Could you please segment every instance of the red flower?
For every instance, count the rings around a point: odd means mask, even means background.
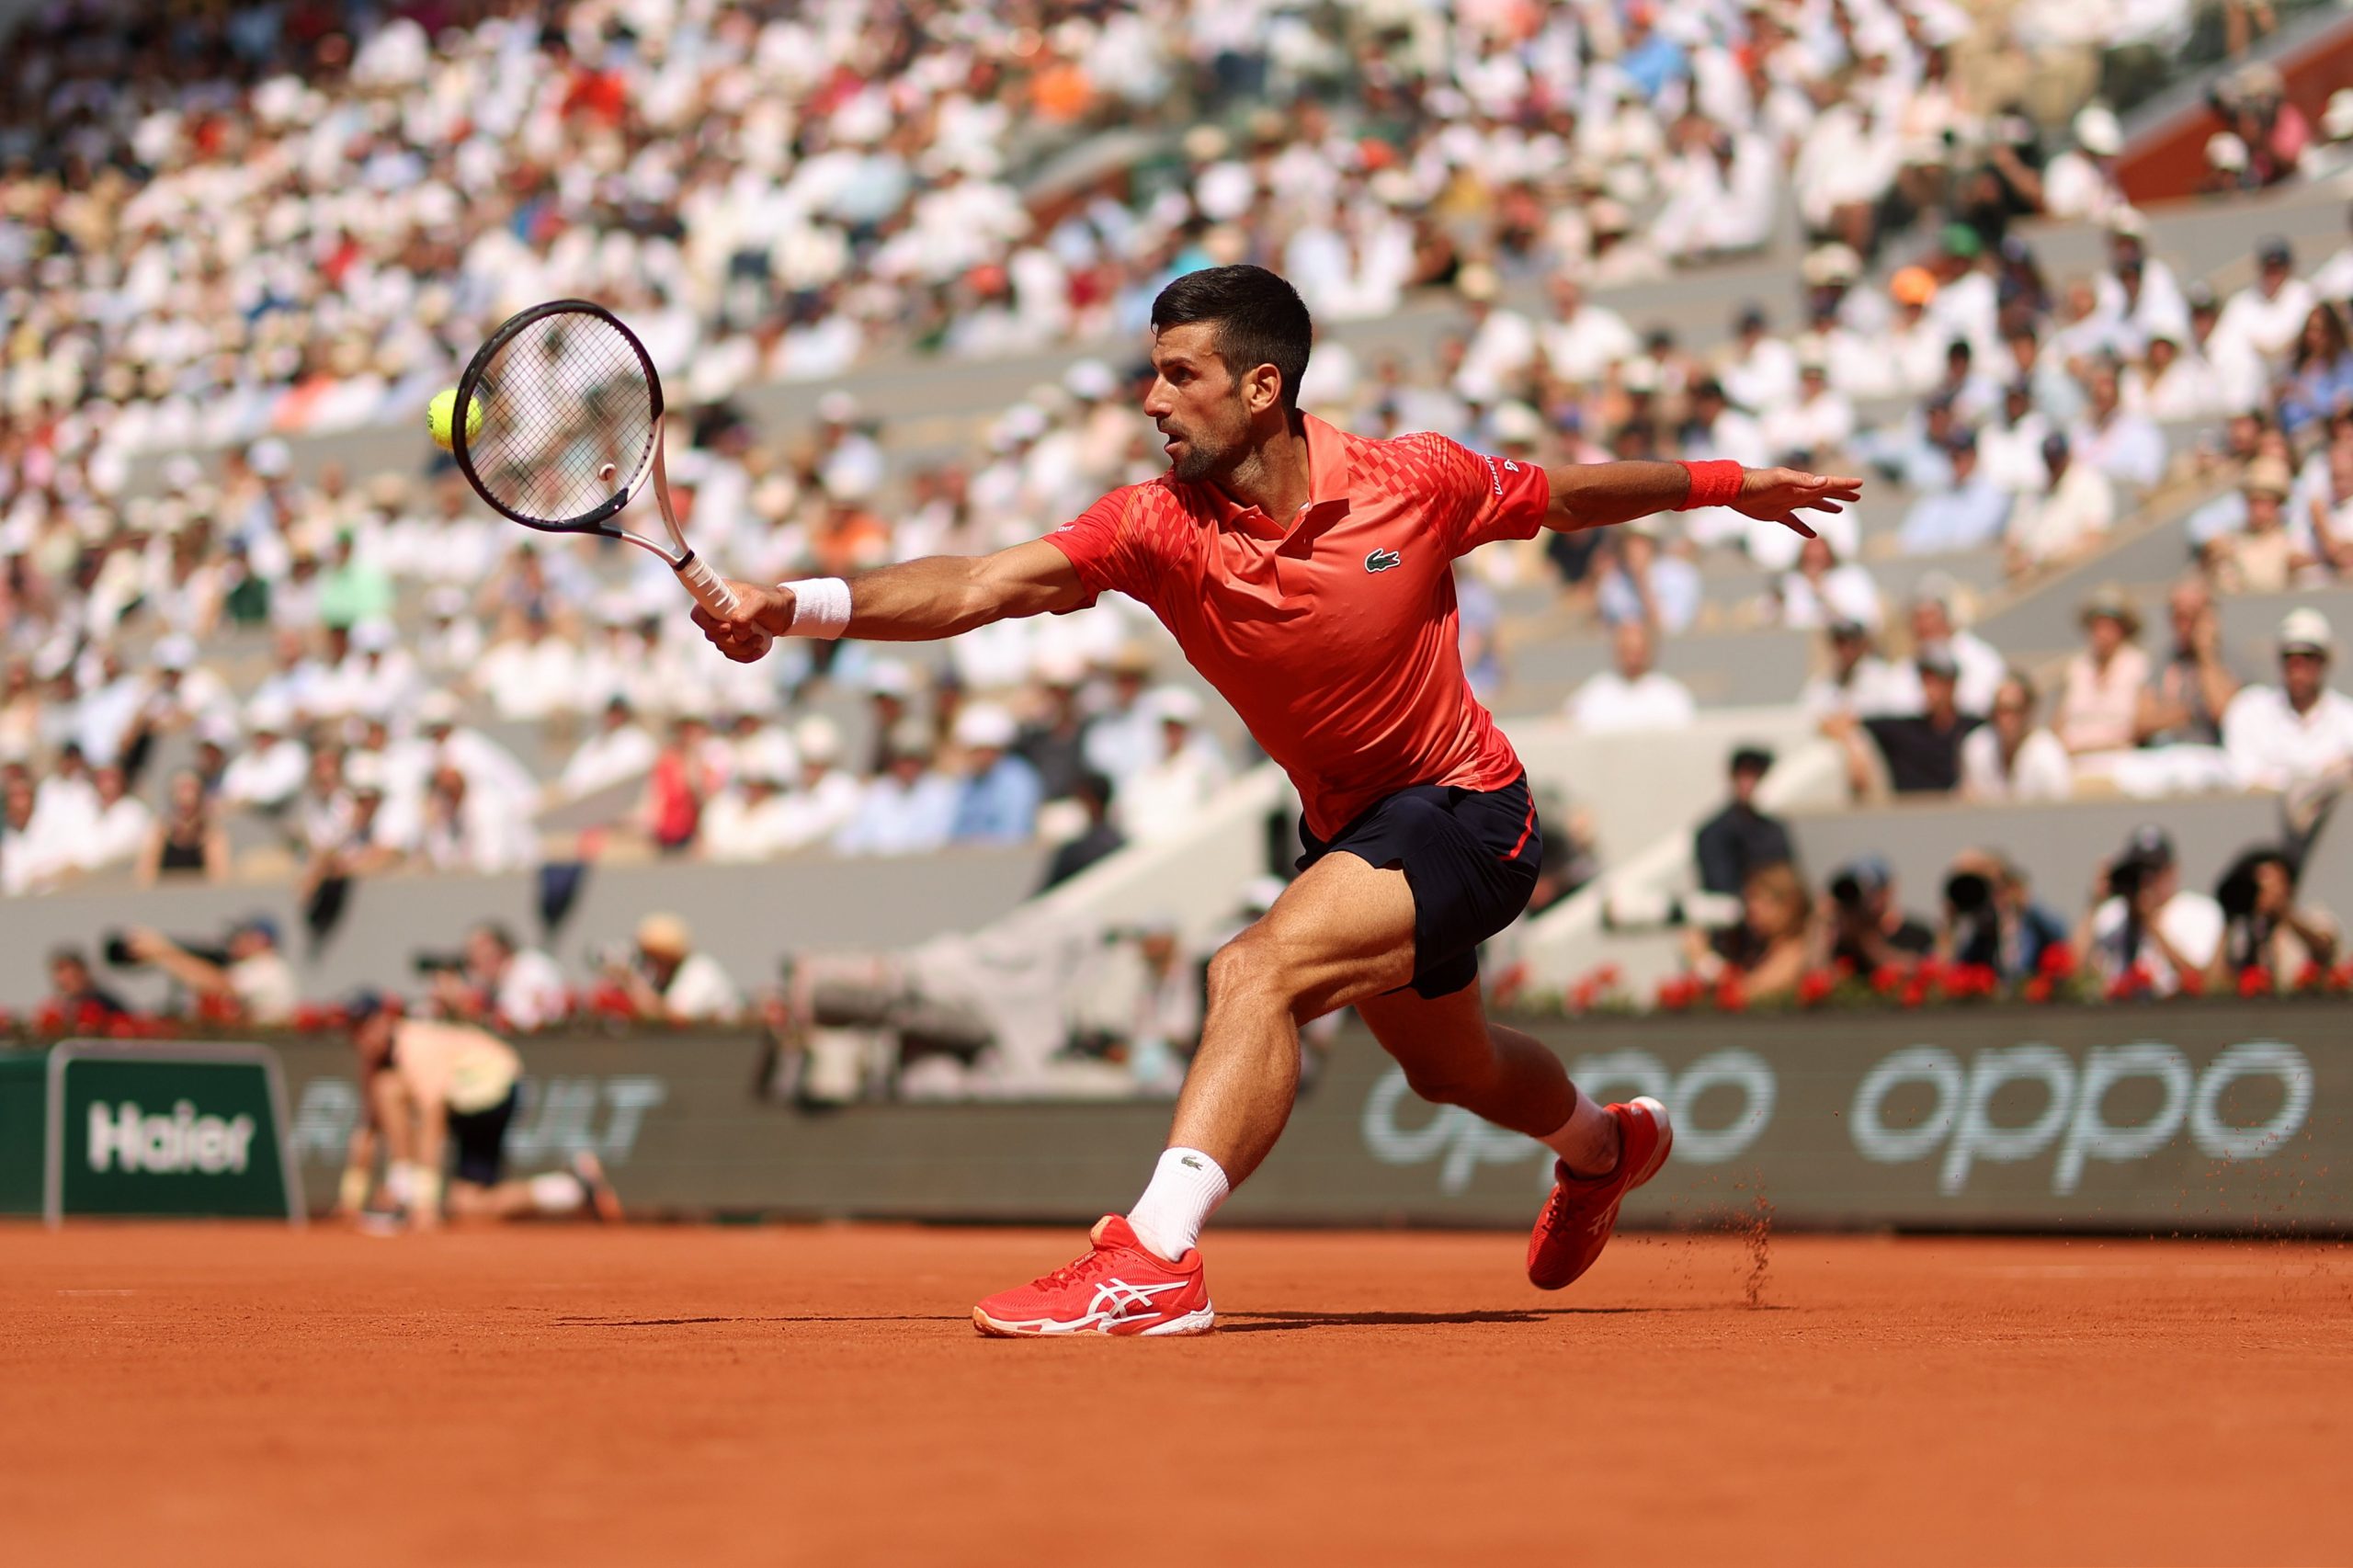
[[[298,1032],[308,1033],[323,1032],[329,1028],[332,1013],[328,1007],[315,1004],[301,1004],[297,1006],[290,1020],[292,1028]]]
[[[2177,974],[2177,994],[2181,996],[2193,999],[2201,997],[2205,991],[2205,983],[2203,974],[2194,971],[2183,971]]]
[[[2040,957],[2038,967],[2040,973],[2055,981],[2071,978],[2076,971],[2076,959],[2072,948],[2064,942],[2058,942],[2045,949]]]
[[[2258,964],[2250,964],[2240,971],[2237,980],[2237,994],[2244,998],[2256,998],[2268,994],[2272,988],[2271,977],[2266,969]]]
[[[1831,971],[1817,969],[1808,971],[1802,975],[1796,989],[1796,999],[1802,1006],[1815,1006],[1827,1000],[1835,988],[1836,979]]]
[[[1915,1008],[1921,1006],[1927,996],[1930,987],[1928,981],[1922,975],[1915,973],[1902,988],[1899,997],[1899,1004],[1905,1008]]]
[[[1904,978],[1903,971],[1896,966],[1891,963],[1882,963],[1875,968],[1870,978],[1870,983],[1875,992],[1882,995],[1892,994],[1904,983]]]
[[[2052,995],[2052,981],[2047,974],[2039,974],[2029,979],[2023,988],[2022,994],[2028,1002],[2037,1004],[2048,1003]]]
[[[2314,991],[2320,988],[2325,979],[2325,972],[2318,963],[2307,962],[2299,972],[2295,981],[2294,989],[2300,992]]]
[[[1726,1012],[1742,1012],[1746,1009],[1747,1001],[1741,978],[1736,971],[1727,971],[1720,980],[1715,989],[1714,1003],[1718,1009]]]
[[[1600,986],[1606,989],[1620,983],[1622,976],[1622,971],[1618,964],[1611,962],[1601,965],[1595,972],[1595,977]]]
[[[2330,973],[2330,988],[2340,991],[2353,989],[2353,960],[2338,964]]]

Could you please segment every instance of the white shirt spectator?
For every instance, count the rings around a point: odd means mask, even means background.
[[[2071,461],[2057,485],[2047,494],[2020,495],[2006,531],[2009,540],[2030,562],[2046,562],[2073,552],[2088,540],[2107,532],[2115,519],[2114,490],[2108,477],[2089,462]]]
[[[265,744],[258,744],[236,756],[223,772],[219,788],[220,796],[229,803],[264,810],[280,808],[300,791],[310,771],[310,752],[300,741],[281,736]]]
[[[154,811],[135,796],[125,796],[101,811],[83,841],[77,861],[82,870],[94,872],[135,860],[155,824]]]
[[[1641,348],[1637,335],[1619,313],[1606,307],[1583,301],[1574,314],[1541,327],[1539,336],[1547,363],[1555,374],[1574,383],[1597,383],[1608,366],[1634,356]]]
[[[2353,698],[2325,687],[2306,713],[2297,714],[2283,691],[2273,686],[2248,686],[2234,698],[2223,716],[2223,744],[2242,781],[2251,788],[2284,789],[2292,783],[2313,779],[2353,761]]]
[[[2047,729],[2037,729],[2027,735],[2006,771],[2001,758],[1999,739],[1991,724],[1973,729],[1962,741],[1960,756],[1961,788],[1963,798],[1972,801],[2042,801],[2068,800],[2073,790],[2073,765],[2063,744]]]
[[[1915,668],[1909,664],[1897,665],[1874,654],[1867,654],[1859,661],[1843,684],[1828,673],[1810,679],[1801,692],[1800,704],[1810,718],[1817,722],[1836,715],[1848,715],[1858,719],[1912,715],[1923,711],[1924,700]]]
[[[477,665],[476,681],[503,719],[534,722],[577,707],[582,695],[584,672],[578,652],[567,640],[551,635],[515,639],[494,645]]]
[[[654,736],[633,719],[616,728],[600,730],[583,742],[566,764],[559,778],[557,793],[574,799],[624,781],[642,778],[652,768],[660,748]]]
[[[2156,923],[2175,949],[2201,971],[2211,964],[2225,931],[2225,918],[2218,903],[2207,894],[2185,889],[2177,892],[2158,911]],[[2120,979],[2128,967],[2124,951],[2128,911],[2122,899],[2110,897],[2095,913],[2092,927],[2092,968],[2106,982]],[[2172,995],[2181,988],[2178,975],[2154,943],[2143,937],[2136,960],[2148,975],[2152,993],[2160,996]]]
[[[1614,669],[1597,674],[1580,686],[1566,702],[1566,714],[1571,722],[1588,734],[1684,727],[1696,716],[1696,702],[1687,687],[1664,672],[1652,670],[1631,682]]]
[[[681,961],[661,996],[672,1017],[699,1020],[722,1019],[741,1011],[742,1002],[739,990],[717,960],[706,952],[691,952]]]
[[[858,782],[840,768],[827,767],[812,781],[805,770],[802,787],[783,797],[784,824],[777,832],[780,850],[791,850],[824,842],[841,831],[858,812],[862,792]]]
[[[1878,586],[1866,567],[1852,562],[1828,569],[1817,581],[1795,571],[1783,574],[1777,583],[1780,625],[1789,630],[1818,630],[1841,619],[1877,631],[1884,622],[1883,604]]]
[[[2273,294],[2266,295],[2259,284],[2250,284],[2233,295],[2224,307],[2213,330],[2214,346],[2209,352],[2220,353],[2222,345],[2242,346],[2265,360],[2276,359],[2293,345],[2316,300],[2311,284],[2290,276]]]
[[[907,783],[887,774],[870,780],[865,787],[856,812],[835,839],[835,848],[841,854],[907,855],[932,852],[947,844],[955,811],[957,791],[955,782],[943,775],[927,771]]]
[[[249,1021],[259,1024],[281,1023],[290,1018],[300,999],[299,981],[291,965],[282,954],[272,949],[253,953],[228,965],[225,973],[231,990],[243,1006]]]
[[[493,1005],[516,1029],[529,1031],[543,1028],[567,1017],[571,1008],[571,995],[562,970],[551,956],[537,949],[524,949],[513,953],[498,981]]]
[[[1117,808],[1121,824],[1133,841],[1145,842],[1178,835],[1190,828],[1200,807],[1225,783],[1228,773],[1222,759],[1210,744],[1193,744],[1142,767],[1118,789]]]

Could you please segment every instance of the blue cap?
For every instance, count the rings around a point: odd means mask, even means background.
[[[257,913],[247,916],[238,924],[237,930],[254,932],[263,937],[274,946],[278,944],[280,937],[279,926],[274,916]]]
[[[1852,879],[1864,892],[1870,892],[1884,891],[1893,882],[1893,871],[1887,860],[1880,854],[1870,853],[1859,857],[1849,862],[1843,869],[1842,876]]]

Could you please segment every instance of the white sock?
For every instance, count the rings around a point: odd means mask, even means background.
[[[1230,1192],[1227,1176],[1214,1159],[1199,1150],[1173,1146],[1163,1153],[1145,1192],[1127,1217],[1142,1245],[1165,1259],[1175,1262],[1195,1248],[1203,1225]]]
[[[1595,1149],[1608,1147],[1609,1116],[1601,1105],[1578,1090],[1575,1108],[1562,1127],[1540,1141],[1566,1162],[1574,1175],[1587,1177],[1606,1176],[1615,1169],[1615,1162],[1607,1169],[1596,1169]]]
[[[544,1214],[561,1214],[575,1211],[585,1205],[586,1199],[585,1188],[578,1177],[563,1172],[549,1172],[531,1177],[527,1185],[535,1210]]]

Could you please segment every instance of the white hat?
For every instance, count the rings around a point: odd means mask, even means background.
[[[2150,229],[2146,215],[2137,209],[2128,205],[2113,210],[2105,220],[2105,226],[2109,234],[2143,239],[2148,238]]]
[[[799,722],[792,733],[793,743],[804,761],[829,764],[838,761],[843,752],[843,741],[839,726],[829,717],[820,714],[813,714]]]
[[[2095,103],[2086,106],[2075,115],[2072,127],[2075,140],[2085,151],[2096,156],[2114,156],[2122,151],[2123,136],[2120,121],[2114,112],[2104,105]]]
[[[286,473],[290,466],[290,449],[285,440],[270,436],[256,442],[247,450],[246,460],[255,472],[265,478],[279,477]]]
[[[878,661],[867,672],[865,684],[870,695],[893,697],[904,699],[913,697],[918,689],[918,683],[910,668],[904,663],[893,660]]]
[[[679,915],[665,912],[649,913],[638,922],[634,934],[635,944],[646,952],[683,957],[692,950],[692,932],[687,922]]]
[[[387,791],[387,770],[381,756],[375,752],[355,751],[347,756],[344,765],[344,777],[347,788],[354,793],[381,795]]]
[[[2211,136],[2205,144],[2204,154],[2209,165],[2215,169],[2227,172],[2234,172],[2245,169],[2249,153],[2243,140],[2230,131],[2221,131]]]
[[[2353,87],[2338,88],[2330,96],[2321,117],[2323,131],[2333,141],[2353,140]]]
[[[846,391],[836,389],[826,392],[818,401],[815,410],[820,420],[828,424],[848,424],[858,416],[858,407],[856,398]]]
[[[1850,284],[1861,274],[1860,256],[1849,246],[1838,242],[1820,246],[1807,253],[1801,265],[1802,280],[1810,286],[1820,287]]]
[[[193,640],[184,634],[172,634],[155,643],[153,655],[154,664],[161,669],[177,672],[185,671],[192,666],[197,657],[197,648]]]
[[[1099,359],[1088,358],[1079,360],[1069,367],[1064,375],[1063,385],[1073,397],[1088,401],[1108,399],[1117,389],[1117,380],[1111,369]]]
[[[959,711],[953,729],[954,737],[958,744],[971,748],[1003,749],[1012,744],[1017,733],[1017,726],[1011,712],[994,703],[973,703]]]
[[[246,716],[247,726],[256,733],[285,733],[291,726],[294,716],[292,705],[282,697],[272,694],[256,698],[248,706]]]
[[[356,622],[350,630],[350,642],[353,648],[362,653],[378,653],[390,651],[396,645],[397,638],[394,627],[389,620],[380,618],[368,618]]]
[[[1015,443],[1026,440],[1034,440],[1044,435],[1050,423],[1044,412],[1033,403],[1020,403],[1010,406],[997,422],[995,433],[1005,443]]]
[[[1067,649],[1057,649],[1041,654],[1037,661],[1036,674],[1039,680],[1048,687],[1074,687],[1084,683],[1086,664],[1079,654]]]
[[[1193,691],[1180,687],[1167,686],[1157,688],[1147,699],[1158,719],[1164,722],[1174,722],[1190,725],[1198,723],[1202,714],[1202,702]]]
[[[2283,653],[2294,649],[2308,649],[2319,652],[2325,656],[2334,656],[2333,628],[2325,614],[2310,607],[2300,607],[2289,612],[2279,626],[2278,642]]]
[[[1507,401],[1498,405],[1491,415],[1490,426],[1495,437],[1500,443],[1533,445],[1540,439],[1544,423],[1537,410],[1524,402]]]
[[[430,728],[455,724],[461,711],[461,706],[456,695],[445,690],[436,690],[426,695],[416,705],[417,721],[421,727]]]

